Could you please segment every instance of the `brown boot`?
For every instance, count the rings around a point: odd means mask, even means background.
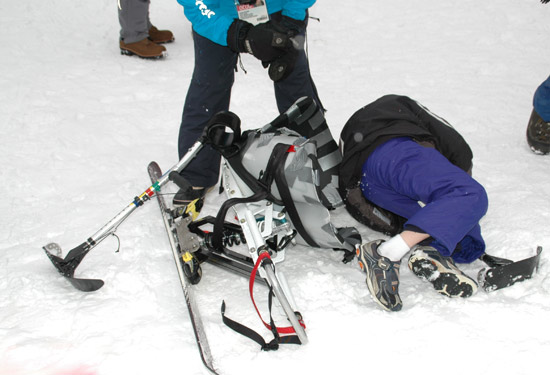
[[[164,51],[166,51],[166,48],[157,44],[153,42],[147,38],[142,40],[134,43],[130,43],[126,44],[123,40],[120,40],[120,46],[121,54],[128,55],[136,55],[142,58],[154,59],[158,59],[164,57]]]
[[[162,43],[169,43],[173,41],[175,39],[172,32],[168,30],[159,30],[154,26],[152,26],[149,30],[149,39],[155,43],[159,44]]]

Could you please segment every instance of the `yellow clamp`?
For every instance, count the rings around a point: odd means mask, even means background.
[[[188,262],[190,262],[193,258],[192,254],[189,252],[185,252],[182,256],[183,261],[187,263]]]

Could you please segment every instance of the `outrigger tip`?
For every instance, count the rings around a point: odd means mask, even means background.
[[[76,268],[80,263],[82,259],[89,249],[88,250],[85,242],[76,248],[70,251],[68,255],[64,258],[62,258],[62,251],[60,246],[56,243],[50,243],[42,247],[43,249],[50,260],[59,273],[73,285],[77,289],[81,291],[88,292],[99,290],[104,285],[104,281],[99,279],[83,279],[74,277],[74,273]],[[76,253],[72,251],[76,249]]]

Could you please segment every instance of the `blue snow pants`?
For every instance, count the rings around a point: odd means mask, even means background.
[[[468,174],[448,161],[443,155],[433,148],[424,147],[409,138],[402,137],[392,139],[376,148],[364,163],[361,181],[361,188],[366,199],[390,211],[407,219],[404,228],[428,233],[433,239],[430,245],[437,249],[443,256],[451,256],[456,261],[462,263],[472,262],[484,253],[485,245],[478,222],[486,213],[488,206],[488,199],[484,188]]]
[[[238,55],[229,48],[213,42],[193,31],[195,61],[194,70],[184,105],[178,140],[178,150],[180,159],[199,137],[211,117],[221,111],[229,110],[231,91],[234,81],[234,74],[238,59]],[[322,108],[313,82],[311,78],[306,54],[302,49],[300,53],[294,69],[286,79],[274,83],[275,97],[279,113],[286,111],[295,101],[304,96],[308,96],[314,99],[319,107]],[[220,154],[208,146],[201,150],[197,156],[181,173],[193,186],[209,187],[215,185],[218,180],[220,164]],[[251,87],[246,99],[253,106],[267,107],[272,104],[256,99],[263,96],[258,88]]]
[[[537,89],[535,92],[533,101],[534,109],[545,122],[550,122],[550,75]]]

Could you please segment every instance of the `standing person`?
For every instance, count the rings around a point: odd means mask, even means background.
[[[304,96],[310,96],[322,109],[309,69],[307,57],[304,48],[308,9],[314,4],[316,0],[268,0],[264,1],[248,0],[177,0],[183,6],[186,17],[192,23],[195,54],[194,69],[184,105],[178,141],[178,150],[180,159],[199,137],[210,118],[215,114],[229,109],[231,92],[240,53],[250,53],[261,62],[274,82],[275,96],[279,112],[284,112],[298,99]],[[185,206],[196,199],[200,206],[208,189],[217,183],[220,164],[220,155],[208,146],[201,150],[181,174],[182,179],[178,183],[180,189],[174,198],[174,206]],[[254,98],[256,94],[251,86],[248,99],[252,106],[257,102]]]
[[[388,311],[399,311],[403,306],[398,292],[400,263],[405,254],[413,249],[407,265],[417,276],[430,282],[439,293],[451,297],[468,297],[477,291],[477,283],[457,268],[455,262],[468,263],[478,259],[486,250],[478,222],[486,213],[488,202],[484,188],[471,177],[472,153],[467,143],[448,123],[432,114],[416,102],[405,96],[388,95],[379,99],[356,112],[345,125],[341,134],[340,145],[343,155],[339,177],[340,191],[350,213],[360,221],[377,230],[381,230],[394,236],[387,241],[377,240],[363,244],[357,251],[360,266],[367,275],[367,286],[375,301]]]
[[[527,141],[533,152],[540,154],[546,154],[550,153],[550,76],[536,89],[533,100],[533,109],[529,121],[526,133]]]
[[[142,58],[158,59],[164,56],[165,47],[159,44],[172,42],[175,38],[170,30],[159,30],[151,24],[149,17],[149,10],[150,0],[118,0],[118,15],[121,28],[119,45],[122,54],[127,55],[136,55]]]
[[[538,154],[546,154],[550,153],[550,76],[536,89],[533,100],[533,109],[528,124],[526,132],[527,141],[532,151]],[[545,4],[550,2],[550,0],[541,0],[541,3]]]

